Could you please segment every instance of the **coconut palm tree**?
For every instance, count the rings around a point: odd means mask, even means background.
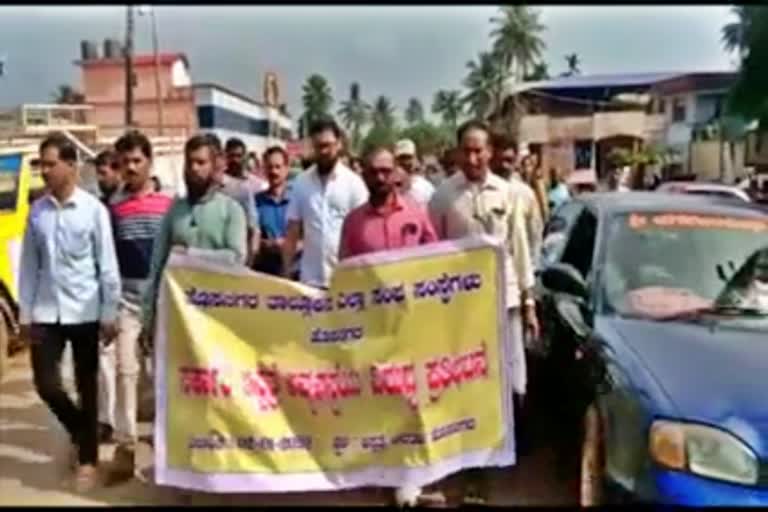
[[[351,134],[351,146],[354,153],[359,152],[362,139],[362,129],[369,120],[370,116],[371,106],[361,98],[360,87],[357,82],[353,82],[350,87],[350,91],[349,98],[341,103],[341,107],[338,113],[345,127]]]
[[[382,95],[375,100],[371,116],[372,124],[375,126],[385,128],[393,128],[395,124],[395,108],[391,100],[387,97]]]
[[[463,112],[463,104],[460,91],[456,90],[439,90],[435,95],[432,107],[432,112],[440,116],[445,124],[452,130],[456,129],[459,119]]]
[[[546,27],[540,22],[540,12],[533,8],[522,5],[513,5],[500,7],[500,16],[491,18],[491,22],[496,26],[491,33],[494,53],[500,57],[504,70],[519,81],[526,75],[528,70],[539,61],[546,44],[541,36]]]
[[[317,119],[330,116],[333,100],[331,88],[324,76],[317,74],[310,75],[302,88],[302,101],[304,109],[303,119],[304,125],[308,125]]]
[[[405,111],[405,119],[409,126],[412,126],[424,122],[424,109],[422,103],[416,98],[411,98]]]
[[[53,102],[59,104],[81,104],[85,102],[85,96],[80,92],[71,86],[66,84],[60,84],[57,88],[51,95]]]
[[[741,58],[745,57],[752,28],[752,22],[755,16],[764,7],[755,5],[742,5],[732,7],[731,11],[737,17],[736,21],[727,24],[722,27],[721,37],[721,41],[725,50],[730,53],[737,52]]]
[[[564,56],[567,64],[567,71],[561,75],[568,77],[578,75],[581,73],[580,67],[580,61],[579,57],[577,53],[572,53]]]
[[[768,126],[768,70],[765,65],[768,60],[768,9],[751,5],[744,18],[748,21],[743,25],[740,38],[731,41],[735,44],[745,44],[741,49],[741,63],[737,80],[731,89],[728,105],[729,113],[736,114],[748,119],[757,119],[759,123],[759,130],[765,130]]]
[[[492,112],[500,107],[503,90],[503,72],[500,61],[497,56],[490,52],[481,52],[476,60],[467,62],[466,66],[470,71],[462,84],[468,89],[468,93],[463,99],[469,110],[475,117],[483,119]]]
[[[524,77],[523,81],[534,81],[547,80],[550,78],[547,64],[544,62],[539,62],[533,65],[532,71]]]

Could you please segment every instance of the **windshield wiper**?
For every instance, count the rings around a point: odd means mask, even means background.
[[[736,316],[763,317],[768,316],[768,310],[754,307],[747,307],[732,305],[715,305],[682,311],[670,315],[657,318],[660,321],[669,321],[689,319],[698,319],[705,315]]]

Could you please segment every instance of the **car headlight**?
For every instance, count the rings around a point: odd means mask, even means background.
[[[715,428],[698,424],[689,424],[657,419],[652,425],[650,432],[650,452],[653,460],[663,466],[718,480],[748,485],[756,485],[758,478],[758,461],[752,450],[743,442],[728,432]]]

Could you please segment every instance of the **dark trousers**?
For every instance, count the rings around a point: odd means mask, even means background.
[[[40,397],[66,429],[72,441],[78,448],[79,460],[80,464],[96,464],[98,460],[98,401],[97,396],[99,327],[98,322],[72,325],[46,324],[38,326],[40,333],[39,337],[31,347],[31,357],[35,387]],[[71,342],[79,406],[74,403],[63,388],[61,370],[62,355],[67,342]]]

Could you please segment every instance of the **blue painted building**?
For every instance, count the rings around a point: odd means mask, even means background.
[[[232,137],[238,137],[244,141],[249,151],[255,151],[261,154],[270,146],[278,145],[285,147],[288,141],[293,140],[295,131],[293,120],[285,113],[278,109],[216,84],[205,83],[193,85],[199,130],[205,132],[214,132],[223,142]]]

